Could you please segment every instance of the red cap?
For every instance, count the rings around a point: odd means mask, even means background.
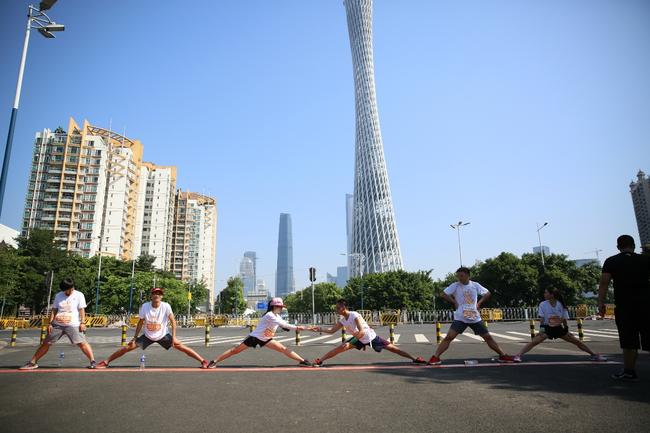
[[[158,293],[162,295],[164,295],[164,290],[161,288],[152,288],[150,293],[153,294]]]

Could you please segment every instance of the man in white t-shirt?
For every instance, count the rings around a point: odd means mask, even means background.
[[[376,332],[370,327],[362,316],[357,312],[348,310],[347,300],[339,299],[336,304],[336,310],[340,317],[336,325],[330,328],[322,329],[319,327],[315,327],[314,331],[330,334],[334,334],[342,328],[353,337],[314,361],[314,366],[321,366],[324,361],[350,349],[365,350],[368,345],[378,353],[384,349],[409,359],[416,364],[427,364],[423,358],[413,356],[406,352],[401,350],[384,338],[377,336]]]
[[[439,356],[446,351],[452,341],[469,326],[475,334],[483,338],[490,348],[499,354],[498,362],[514,362],[514,358],[503,351],[489,333],[487,327],[483,324],[480,314],[480,307],[491,295],[489,291],[478,283],[470,280],[470,270],[466,267],[461,267],[456,272],[457,282],[452,284],[443,291],[441,297],[452,304],[455,309],[453,322],[445,338],[440,342],[434,355],[429,359],[429,364],[437,365],[442,363]]]
[[[97,364],[97,368],[106,368],[112,361],[137,348],[140,347],[144,350],[152,344],[156,343],[168,350],[172,347],[182,352],[195,359],[201,363],[201,368],[207,368],[208,362],[196,352],[190,348],[182,344],[176,337],[176,322],[170,305],[162,300],[164,293],[163,288],[153,288],[151,291],[151,301],[143,304],[140,309],[139,315],[139,319],[134,336],[127,346],[121,348],[108,357],[110,358]],[[140,332],[144,327],[144,335],[138,336]],[[168,324],[171,324],[171,333],[168,332]]]
[[[91,347],[87,342],[83,333],[87,329],[84,323],[86,303],[83,293],[75,290],[72,278],[66,278],[60,282],[60,292],[56,294],[49,317],[48,334],[46,338],[39,347],[30,361],[20,368],[22,370],[32,370],[38,368],[37,361],[47,353],[51,345],[58,341],[62,337],[66,335],[71,343],[78,346],[90,361],[89,368],[95,368],[96,365]]]

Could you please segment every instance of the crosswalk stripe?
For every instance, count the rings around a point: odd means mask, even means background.
[[[429,343],[429,339],[423,334],[415,334],[415,337],[416,343]]]
[[[457,337],[454,340],[454,342],[463,342],[463,340]],[[443,339],[445,338],[447,334],[441,333],[441,338]]]
[[[310,343],[321,340],[326,338],[330,338],[331,337],[328,333],[327,335],[324,335],[313,338],[309,338],[301,341],[301,344]]]
[[[468,337],[472,339],[480,341],[484,341],[483,338],[477,335],[475,335],[467,333],[468,334],[463,334],[462,333],[463,337]]]
[[[507,335],[491,332],[489,333],[493,336],[494,336],[505,339],[515,341],[522,341],[524,340],[518,337],[512,337]]]
[[[615,336],[604,334],[595,333],[591,331],[584,331],[584,334],[593,337],[600,337],[613,339],[617,339],[620,337],[616,336]]]
[[[325,344],[340,344],[342,341],[340,337],[332,340],[330,340],[325,342]]]
[[[514,331],[505,331],[510,334],[523,336],[528,337],[530,337],[530,333],[526,333]]]
[[[607,331],[600,329],[587,329],[585,330],[590,331],[602,333],[608,335],[614,335],[618,336],[618,331]]]

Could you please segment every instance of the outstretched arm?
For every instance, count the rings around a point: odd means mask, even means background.
[[[322,328],[317,326],[313,328],[315,332],[320,332],[328,334],[333,334],[342,328],[342,326],[338,321],[333,327],[327,328]]]

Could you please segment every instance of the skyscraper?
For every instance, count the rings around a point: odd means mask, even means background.
[[[632,198],[639,234],[641,245],[645,245],[650,244],[650,178],[647,177],[643,171],[639,170],[637,177],[637,182],[630,182],[630,191]]]
[[[352,252],[357,259],[351,261],[350,276],[358,276],[363,266],[363,273],[385,272],[402,268],[402,260],[381,136],[375,89],[372,38],[372,0],[345,0],[345,4],[352,57],[355,93],[356,133],[355,164],[354,208],[352,238]]]
[[[244,256],[240,262],[239,275],[243,283],[243,288],[244,296],[247,297],[255,291],[256,279],[255,280],[254,264],[253,260],[249,256]]]
[[[293,270],[292,224],[290,214],[282,213],[280,215],[278,242],[276,277],[276,285],[275,292],[277,297],[285,297],[295,291],[295,284]]]
[[[347,247],[346,251],[347,255],[347,266],[348,270],[352,269],[352,263],[353,257],[351,256],[352,252],[352,245],[354,221],[354,196],[351,194],[346,194],[346,233]]]
[[[252,263],[252,280],[250,284],[250,292],[254,292],[256,287],[257,276],[256,269],[257,259],[256,252],[254,251],[247,251],[244,253],[244,257],[246,257],[250,259]],[[246,284],[244,287],[245,294],[246,296]]]

